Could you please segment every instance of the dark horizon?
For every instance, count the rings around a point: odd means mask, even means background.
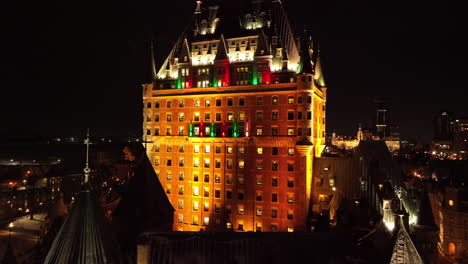
[[[88,126],[96,135],[135,136],[141,135],[142,117],[141,81],[146,71],[149,40],[153,34],[158,48],[156,55],[159,66],[175,40],[189,22],[195,7],[195,1],[176,0],[171,2],[143,1],[129,3],[81,2],[75,6],[71,3],[10,3],[3,18],[2,69],[2,87],[5,94],[1,106],[3,124],[0,128],[0,135],[18,134],[52,136],[81,135]],[[415,138],[427,143],[432,139],[432,115],[441,110],[451,111],[459,116],[468,115],[468,108],[464,105],[468,94],[462,86],[468,80],[462,66],[467,58],[466,54],[461,7],[446,3],[408,3],[401,1],[377,4],[370,1],[351,3],[339,0],[304,4],[297,0],[282,1],[297,32],[305,27],[320,41],[323,67],[328,88],[327,131],[345,135],[354,135],[360,122],[370,125],[375,112],[372,97],[386,97],[390,99],[390,114],[392,123],[400,126],[402,138]],[[228,8],[236,4],[228,3]]]

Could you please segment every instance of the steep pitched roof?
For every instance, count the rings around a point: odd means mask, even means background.
[[[54,240],[45,260],[44,264],[61,263],[80,263],[84,264],[89,263],[121,263],[121,258],[118,246],[108,223],[91,190],[84,190],[79,193],[76,201],[70,213],[61,227],[58,234]]]
[[[215,57],[215,60],[227,60],[228,58],[228,53],[226,47],[226,42],[223,34],[221,34],[221,35],[218,47],[217,53]]]
[[[399,229],[397,232],[395,243],[393,249],[392,255],[390,260],[390,264],[403,264],[407,263],[414,264],[422,264],[424,263],[416,248],[411,239],[407,231],[403,222],[402,217],[400,217],[399,222]]]

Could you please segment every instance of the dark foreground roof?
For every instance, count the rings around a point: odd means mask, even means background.
[[[322,233],[318,232],[312,233],[287,233],[247,232],[243,233],[231,232],[174,232],[172,233],[146,233],[141,235],[139,245],[145,245],[149,247],[148,263],[257,263],[353,263],[348,260],[364,259],[356,255],[351,236],[346,233]],[[365,261],[361,263],[370,263]]]
[[[77,200],[70,213],[65,220],[46,257],[45,263],[77,263],[90,264],[113,263],[120,263],[119,249],[111,231],[108,223],[102,211],[99,207],[91,191],[86,190],[79,193]]]

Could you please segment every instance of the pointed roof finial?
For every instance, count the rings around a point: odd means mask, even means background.
[[[201,7],[202,1],[198,0],[195,2],[197,2],[197,6],[195,12],[195,14],[200,14],[201,12]]]
[[[151,63],[150,68],[151,66],[151,81],[153,81],[157,79],[157,74],[155,58],[154,49],[154,41],[155,40],[151,39],[150,49]]]
[[[89,167],[89,147],[90,143],[89,134],[89,127],[87,130],[87,137],[84,141],[84,143],[86,146],[86,165],[84,169],[83,168],[85,178],[84,183],[85,184],[87,184],[89,179],[90,171],[91,171]]]

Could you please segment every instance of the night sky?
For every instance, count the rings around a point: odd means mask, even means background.
[[[134,136],[141,134],[142,111],[140,82],[144,77],[148,40],[155,34],[158,63],[163,60],[177,37],[189,22],[196,2],[188,0],[119,2],[118,1],[12,1],[0,11],[1,57],[0,135],[81,135],[87,126],[97,135]],[[374,112],[373,97],[384,96],[390,101],[390,113],[392,121],[400,126],[402,136],[429,141],[432,135],[432,114],[443,109],[468,116],[467,67],[467,46],[464,10],[459,3],[419,1],[360,1],[338,0],[316,1],[283,0],[291,22],[299,32],[306,25],[310,32],[320,40],[323,67],[328,87],[327,132],[354,135],[359,121],[370,126]],[[238,1],[226,1],[231,8]]]

